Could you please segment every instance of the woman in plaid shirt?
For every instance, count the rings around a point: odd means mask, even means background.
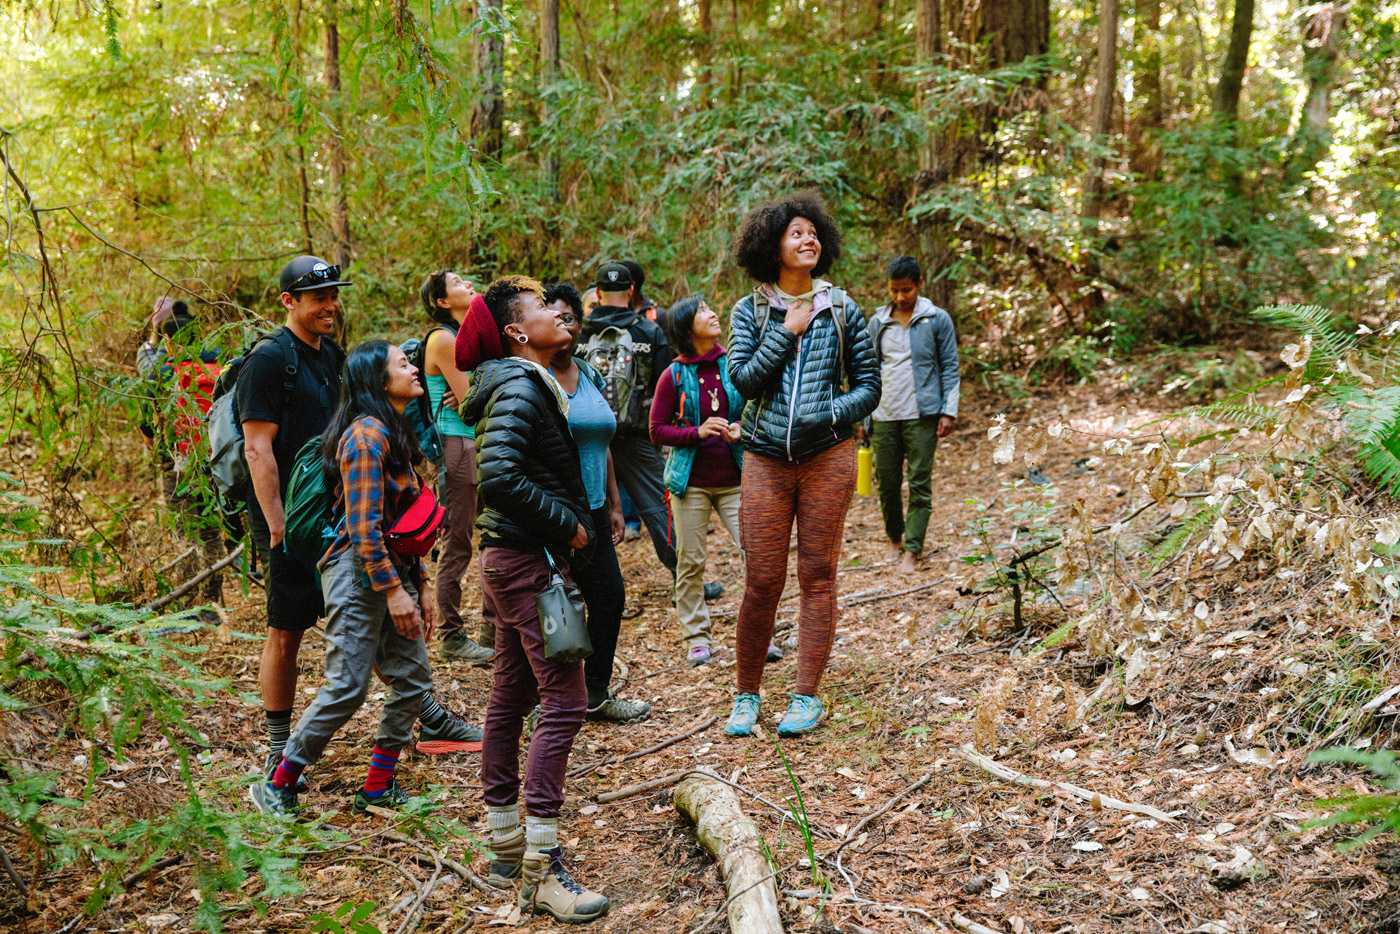
[[[412,502],[421,484],[413,468],[423,457],[403,414],[408,403],[422,392],[416,370],[399,347],[378,339],[360,344],[347,357],[341,400],[322,441],[323,467],[338,489],[337,516],[343,516],[336,539],[319,563],[327,614],[326,682],[296,726],[271,781],[254,789],[261,792],[260,810],[277,814],[296,808],[296,780],[307,766],[319,759],[330,740],[364,703],[376,665],[389,685],[365,784],[354,796],[353,810],[359,814],[372,804],[396,809],[409,799],[392,776],[401,750],[411,742],[413,724],[432,685],[424,638],[432,622],[432,605],[419,597],[425,577],[420,559],[395,555],[386,544],[384,533]]]

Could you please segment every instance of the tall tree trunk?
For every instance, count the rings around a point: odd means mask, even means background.
[[[345,178],[346,164],[344,138],[345,119],[341,91],[340,52],[335,0],[327,0],[325,30],[325,79],[330,95],[333,125],[329,144],[328,163],[332,210],[331,215],[334,240],[334,261],[343,271],[349,269],[352,259],[350,220]],[[337,313],[335,338],[342,348],[348,346],[350,339],[350,327],[343,313]]]
[[[954,298],[952,283],[946,276],[938,277],[956,259],[951,245],[955,233],[946,217],[936,216],[925,219],[920,225],[919,233],[920,249],[925,276],[924,293],[937,305],[951,312]],[[942,51],[942,31],[941,0],[917,0],[915,14],[915,44],[918,63],[925,67],[933,67]],[[948,176],[942,150],[948,134],[930,123],[925,142],[919,152],[919,180],[916,191],[942,183]],[[927,80],[919,82],[918,103],[921,114],[929,105],[927,97],[931,84]]]
[[[986,45],[989,66],[995,68],[1020,61],[1031,56],[1043,54],[1049,49],[1050,0],[980,0],[980,2],[965,2],[962,11],[953,24],[953,32],[971,48]]]
[[[307,159],[305,143],[298,141],[297,146],[297,161],[299,188],[299,212],[304,254],[315,254],[310,222],[310,211],[311,191],[307,170]],[[293,18],[293,56],[296,79],[300,84],[302,78],[302,24],[303,2],[298,0],[295,7]],[[299,138],[304,132],[304,118],[297,124],[297,131]]]
[[[478,31],[474,45],[474,67],[481,94],[472,112],[472,133],[483,153],[493,159],[499,159],[502,153],[504,113],[503,86],[504,65],[503,44],[500,35]],[[494,20],[502,16],[502,0],[478,0],[478,15],[486,13]]]
[[[1161,27],[1161,0],[1138,0],[1134,13],[1133,62],[1134,100],[1141,103],[1133,119],[1127,120],[1130,149],[1130,167],[1136,173],[1145,177],[1155,176],[1159,164],[1153,139],[1154,131],[1160,131],[1164,125],[1162,84]]]
[[[1212,111],[1216,118],[1233,125],[1238,119],[1239,102],[1248,61],[1252,31],[1255,0],[1235,0],[1228,47],[1221,69],[1219,81],[1212,102]]]
[[[559,176],[560,172],[560,159],[553,139],[555,127],[557,92],[555,85],[558,79],[560,62],[559,0],[540,0],[540,61],[541,123],[547,140],[543,166],[546,202],[557,207],[560,202]],[[556,266],[560,242],[560,230],[557,219],[559,211],[550,211],[545,225],[548,238],[550,255],[545,266]]]
[[[1327,155],[1330,141],[1330,108],[1331,92],[1336,76],[1336,65],[1346,23],[1346,12],[1335,3],[1313,9],[1303,31],[1305,41],[1303,71],[1307,84],[1286,173],[1286,180],[1294,184],[1314,168]]]
[[[701,65],[697,83],[700,99],[699,103],[702,108],[709,109],[711,97],[711,84],[713,80],[712,62],[714,57],[714,31],[711,0],[697,0],[697,31],[701,37],[702,46],[698,56]]]
[[[1117,73],[1117,39],[1119,12],[1119,0],[1099,0],[1098,61],[1091,130],[1096,146],[1107,147],[1115,96]],[[1101,212],[1106,156],[1101,154],[1096,156],[1083,181],[1081,216],[1092,226],[1096,226]]]
[[[331,215],[334,238],[335,263],[347,270],[352,260],[350,221],[345,177],[346,163],[344,136],[345,121],[341,91],[340,52],[335,0],[327,0],[325,30],[325,79],[331,100],[330,110],[334,123],[329,143],[328,165],[332,207]]]

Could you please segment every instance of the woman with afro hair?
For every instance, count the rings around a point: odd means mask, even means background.
[[[758,283],[731,311],[730,374],[735,387],[748,401],[741,428],[746,454],[741,483],[740,526],[746,558],[746,585],[736,630],[738,691],[725,731],[730,735],[749,735],[761,712],[760,682],[786,577],[791,529],[796,520],[800,608],[797,680],[778,735],[794,735],[814,731],[825,712],[816,692],[831,650],[837,615],[836,576],[845,517],[854,490],[856,462],[853,426],[875,410],[881,391],[879,368],[860,307],[824,277],[841,254],[841,234],[817,192],[803,192],[753,210],[744,220],[734,250],[734,261]]]

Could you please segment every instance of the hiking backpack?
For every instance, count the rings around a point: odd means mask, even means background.
[[[246,459],[246,444],[237,405],[236,385],[243,364],[261,341],[271,340],[279,345],[284,354],[283,407],[289,405],[296,383],[298,371],[298,357],[292,338],[281,330],[256,339],[241,355],[230,360],[221,372],[213,387],[212,402],[207,414],[207,431],[210,447],[205,469],[225,513],[232,514],[243,508],[252,492],[251,477]]]
[[[307,440],[297,453],[292,465],[285,500],[285,516],[284,547],[287,553],[318,561],[338,533],[338,525],[333,527],[335,496],[322,467],[321,448],[324,435],[317,435]]]
[[[422,339],[412,338],[402,343],[401,348],[417,371],[417,378],[423,390],[422,394],[410,402],[405,412],[405,416],[418,442],[421,451],[441,473],[445,465],[445,445],[436,424],[438,412],[433,410],[430,402],[425,365],[426,349],[429,337],[437,330],[444,330],[455,334],[454,330],[444,325],[438,325],[429,330]]]
[[[631,333],[628,329],[609,325],[591,336],[582,351],[582,358],[598,372],[603,381],[602,394],[617,419],[619,428],[636,428],[643,424],[646,414],[643,410],[646,388],[641,382],[638,363]]]
[[[838,372],[844,370],[845,306],[847,296],[844,290],[832,286],[830,292],[832,316],[837,335],[838,345]],[[772,310],[767,298],[760,290],[754,290],[753,301],[756,340],[761,341]]]

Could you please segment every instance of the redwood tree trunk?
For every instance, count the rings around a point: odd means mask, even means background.
[[[334,0],[328,0],[326,7],[325,37],[326,41],[325,81],[330,92],[332,116],[335,121],[329,143],[328,170],[331,193],[335,262],[344,270],[350,266],[352,258],[350,222],[345,178],[346,164],[344,137],[344,116],[341,98],[341,80],[338,30]]]
[[[546,129],[551,128],[555,114],[555,92],[553,86],[558,78],[560,62],[559,0],[541,0],[540,25],[541,107],[541,122]],[[553,203],[557,204],[559,200],[559,157],[551,145],[545,156],[545,166],[547,197]]]
[[[1134,101],[1140,104],[1133,119],[1127,120],[1130,145],[1130,166],[1133,171],[1145,177],[1155,176],[1158,166],[1153,135],[1164,127],[1161,43],[1161,0],[1139,0],[1134,12],[1133,51]]]
[[[1212,103],[1212,111],[1217,118],[1232,124],[1237,121],[1239,104],[1248,58],[1253,26],[1254,0],[1235,0],[1228,47]]]
[[[1346,12],[1333,3],[1313,10],[1303,30],[1305,40],[1303,70],[1307,84],[1287,170],[1287,181],[1296,182],[1313,169],[1327,155],[1330,139],[1330,110],[1331,92],[1336,79],[1337,63],[1346,23]]]
[[[502,151],[504,112],[503,85],[504,63],[501,36],[478,31],[474,46],[474,61],[480,96],[472,114],[472,133],[483,153],[492,159],[499,159]],[[490,12],[492,19],[499,19],[502,9],[502,0],[479,0],[478,13]]]
[[[1119,11],[1119,0],[1100,0],[1099,6],[1098,65],[1092,115],[1092,132],[1096,145],[1106,148],[1108,139],[1115,96],[1117,73],[1117,38]],[[1081,214],[1086,221],[1096,224],[1101,212],[1106,156],[1098,155],[1094,160],[1083,182]]]

